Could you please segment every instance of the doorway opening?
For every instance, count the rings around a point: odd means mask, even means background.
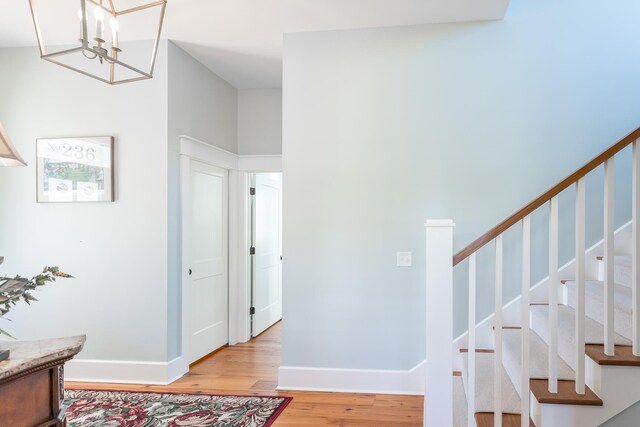
[[[238,155],[187,136],[180,136],[180,264],[181,268],[180,329],[180,357],[176,359],[176,377],[187,373],[192,363],[206,357],[220,348],[247,342],[278,322],[282,317],[282,157],[278,155]]]
[[[282,173],[273,172],[271,173],[254,173],[250,175],[250,233],[249,233],[251,245],[250,251],[251,257],[250,261],[251,337],[256,337],[282,319]]]

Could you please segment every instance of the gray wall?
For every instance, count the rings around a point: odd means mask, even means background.
[[[179,135],[186,135],[234,153],[238,153],[237,135],[238,111],[237,90],[173,43],[169,41],[168,46],[168,215],[168,250],[167,257],[168,269],[167,306],[168,350],[169,360],[180,355],[180,247],[179,196]]]
[[[169,40],[169,123],[170,131],[179,132],[234,153],[238,153],[237,134],[237,90],[227,82],[215,74],[175,44]]]
[[[284,333],[282,365],[289,366],[376,369],[410,369],[424,359],[424,219],[449,218],[456,220],[455,249],[460,249],[640,124],[640,55],[635,19],[640,13],[640,5],[630,0],[606,2],[513,0],[505,21],[285,35],[283,107],[284,217]],[[533,281],[546,276],[546,219],[544,211],[534,215]],[[601,233],[601,186],[598,173],[589,178],[589,244],[599,240]],[[561,263],[572,257],[572,191],[561,196]],[[488,315],[493,300],[491,246],[479,255],[488,267],[482,271],[478,318]],[[518,234],[516,229],[506,237],[507,299],[514,297],[517,287]],[[628,216],[628,167],[621,167],[617,224],[622,224]],[[466,284],[456,282],[456,332],[462,332],[466,319]],[[395,268],[395,252],[413,251],[413,268]],[[458,279],[466,273],[464,265],[455,272]]]
[[[238,91],[238,153],[256,155],[274,155],[282,153],[282,89],[246,89]]]
[[[640,418],[640,402],[638,402],[631,406],[624,411],[618,414],[614,417],[603,424],[599,427],[634,427],[638,426]]]
[[[35,295],[40,301],[28,306],[22,302],[0,321],[0,326],[21,339],[34,339],[87,333],[88,339],[80,359],[151,361],[166,362],[167,202],[167,62],[166,41],[160,47],[154,80],[113,87],[41,60],[36,48],[0,49],[0,118],[17,148],[30,166],[21,168],[0,168],[0,253],[7,258],[0,273],[30,276],[38,272],[46,265],[57,265],[77,277],[71,280],[60,280],[39,290]],[[116,139],[115,152],[116,201],[112,203],[36,204],[36,138],[111,135]]]

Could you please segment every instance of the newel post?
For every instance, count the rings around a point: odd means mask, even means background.
[[[424,426],[433,427],[453,426],[453,269],[453,229],[455,225],[452,220],[427,220],[425,224],[426,230],[426,373],[424,415]]]

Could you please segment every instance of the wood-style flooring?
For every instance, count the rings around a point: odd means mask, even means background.
[[[277,427],[314,426],[359,427],[417,427],[422,425],[423,407],[423,398],[419,396],[404,396],[365,394],[276,391],[278,368],[280,364],[280,334],[281,324],[279,323],[248,343],[225,348],[206,358],[191,367],[190,373],[168,386],[156,386],[67,382],[66,387],[81,389],[111,389],[127,391],[144,391],[192,393],[259,395],[277,395],[292,396],[293,400],[272,426]]]

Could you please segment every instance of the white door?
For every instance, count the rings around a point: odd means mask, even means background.
[[[197,360],[228,343],[228,175],[228,171],[191,160],[190,169],[190,257],[189,322],[190,335],[189,346],[189,364]]]
[[[254,204],[254,240],[255,254],[253,258],[253,303],[255,310],[253,317],[253,337],[258,335],[282,318],[282,263],[281,259],[282,247],[282,174],[278,173],[256,173]]]

